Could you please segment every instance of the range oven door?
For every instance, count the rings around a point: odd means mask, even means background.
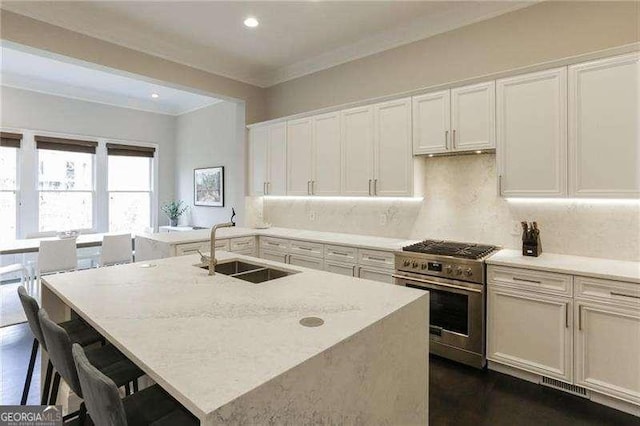
[[[420,276],[413,274],[403,273],[394,275],[396,284],[429,291],[430,295],[430,322],[429,326],[430,340],[452,347],[482,355],[484,351],[484,285],[469,283],[454,280]]]

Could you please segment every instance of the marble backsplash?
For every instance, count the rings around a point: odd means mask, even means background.
[[[254,217],[262,217],[273,226],[413,239],[435,238],[495,244],[508,248],[520,248],[520,220],[537,221],[541,229],[543,250],[547,252],[616,259],[640,261],[640,203],[611,201],[529,200],[507,201],[497,195],[495,154],[424,158],[423,200],[391,199],[322,198],[272,197],[248,200]]]

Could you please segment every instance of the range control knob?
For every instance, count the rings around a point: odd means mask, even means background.
[[[456,272],[455,270],[456,275],[462,275],[463,271],[462,267],[460,267],[456,268]]]
[[[426,263],[422,263],[421,265],[421,269],[423,270],[427,269],[427,265]]]
[[[452,274],[453,270],[451,265],[447,265],[445,268],[446,273],[448,274]]]
[[[412,264],[412,268],[416,268],[418,267],[418,263],[417,261],[413,261]]]
[[[410,260],[404,260],[403,264],[405,267],[410,265],[411,261],[410,263]]]
[[[473,272],[471,268],[467,268],[465,271],[465,275],[469,277],[472,276]]]

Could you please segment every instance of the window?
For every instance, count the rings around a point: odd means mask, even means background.
[[[17,179],[17,158],[22,135],[13,133],[1,132],[0,135],[0,241],[12,240],[16,238],[17,212],[17,192],[18,188]]]
[[[97,142],[35,136],[38,153],[39,224],[38,228],[40,232],[59,231],[73,229],[93,229],[94,169],[94,160]]]
[[[152,178],[152,163],[155,150],[151,148],[111,144],[107,144],[108,158],[109,222],[109,232],[137,232],[144,231],[151,226]]]

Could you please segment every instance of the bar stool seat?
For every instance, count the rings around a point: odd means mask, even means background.
[[[171,397],[158,385],[153,385],[129,396],[125,397],[122,401],[126,416],[128,426],[141,426],[145,425],[162,426],[190,426],[194,424],[194,416],[185,409]]]

